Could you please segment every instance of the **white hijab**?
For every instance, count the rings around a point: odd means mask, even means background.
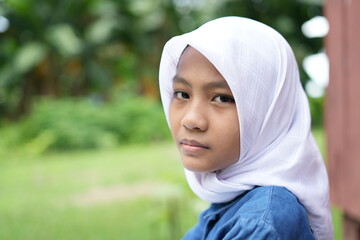
[[[161,60],[159,77],[161,96],[167,120],[169,120],[169,108],[173,95],[172,80],[176,73],[179,58],[188,44],[200,52],[213,64],[226,80],[235,98],[240,126],[240,157],[238,162],[220,171],[203,173],[193,172],[185,169],[186,177],[191,188],[201,199],[213,203],[225,202],[231,200],[245,191],[258,186],[267,186],[271,185],[284,186],[293,193],[306,208],[311,226],[317,239],[333,239],[332,223],[329,207],[329,193],[327,172],[320,154],[310,130],[310,116],[307,98],[300,83],[297,64],[292,51],[285,39],[277,32],[271,28],[257,21],[239,17],[224,17],[209,22],[189,33],[174,37],[167,42],[164,48]]]

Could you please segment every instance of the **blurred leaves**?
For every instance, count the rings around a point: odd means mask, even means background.
[[[77,37],[74,30],[71,25],[67,24],[60,24],[52,27],[47,34],[49,43],[54,46],[61,55],[66,58],[66,57],[70,57],[75,55],[81,53],[83,45],[81,39]]]
[[[235,15],[254,18],[273,27],[282,33],[292,46],[299,63],[307,55],[318,51],[322,46],[322,39],[306,39],[301,32],[301,24],[315,15],[321,15],[321,5],[307,1],[254,0],[250,1],[238,0],[196,0],[192,1],[184,0],[82,0],[74,1],[68,0],[56,1],[34,0],[2,0],[0,4],[0,15],[9,20],[10,26],[8,30],[0,34],[0,118],[18,118],[31,110],[32,104],[38,96],[69,97],[88,97],[96,93],[109,101],[123,85],[132,86],[132,91],[149,98],[158,98],[157,72],[161,53],[164,44],[170,37],[194,29],[208,20],[225,15]],[[305,72],[301,70],[302,79],[308,79]]]
[[[95,97],[92,99],[79,99],[65,98],[58,100],[47,98],[37,101],[31,114],[16,124],[0,129],[0,134],[3,138],[0,142],[0,146],[6,146],[12,149],[17,149],[29,155],[36,155],[48,151],[107,148],[130,143],[140,143],[166,140],[170,138],[168,127],[160,103],[127,94],[123,94],[125,95],[110,103],[105,103]],[[133,100],[127,101],[128,97]]]
[[[46,50],[45,46],[40,43],[36,42],[29,42],[22,46],[14,57],[14,61],[12,65],[13,68],[15,73],[20,75],[25,73],[27,72],[39,64],[44,58],[46,54]]]
[[[103,18],[91,24],[86,31],[85,35],[85,39],[90,43],[95,44],[101,44],[105,42],[109,39],[110,39],[112,31],[115,29],[116,25],[116,21],[112,19]]]

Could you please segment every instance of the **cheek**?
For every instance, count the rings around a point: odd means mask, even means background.
[[[232,141],[234,144],[232,150],[232,154],[235,161],[237,161],[240,157],[240,132],[238,131],[236,131],[236,134],[234,134]]]
[[[232,121],[229,122],[227,126],[228,126],[226,136],[224,136],[224,148],[227,149],[227,154],[230,160],[228,161],[236,161],[239,159],[240,155],[240,131],[238,119],[237,114],[232,116]]]
[[[172,103],[170,106],[169,112],[169,116],[170,130],[173,135],[174,135],[176,130],[177,130],[179,124],[179,120],[180,116],[179,117],[179,112],[175,110],[175,108]]]
[[[235,129],[232,131],[227,133],[225,137],[224,135],[222,138],[223,139],[222,143],[225,154],[229,156],[230,155],[234,158],[238,159],[240,154],[240,148],[239,131],[236,131]]]
[[[213,161],[217,162],[217,167],[221,169],[221,168],[225,168],[234,164],[239,160],[240,154],[240,145],[239,136],[238,132],[233,129],[233,131],[228,131],[223,133],[225,134],[223,135],[218,138],[222,139],[223,140],[218,142],[220,143],[217,148],[216,154],[214,157]]]

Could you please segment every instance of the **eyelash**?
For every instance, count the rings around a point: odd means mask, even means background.
[[[214,96],[212,100],[216,102],[223,103],[234,103],[235,101],[233,97],[225,94],[219,94],[215,96]],[[189,94],[183,91],[175,91],[174,94],[174,98],[180,100],[185,100],[190,98]],[[223,98],[227,99],[225,101],[215,101],[216,98],[219,98],[219,100],[222,98]],[[185,95],[187,96],[184,96]]]
[[[235,101],[233,97],[226,95],[218,95],[214,97],[214,99],[217,98],[224,98],[227,100],[225,101],[219,101],[222,103],[234,103]]]
[[[189,94],[185,93],[187,92],[181,91],[175,91],[174,94],[174,98],[181,100],[187,99],[190,98]],[[182,95],[186,94],[186,98]]]

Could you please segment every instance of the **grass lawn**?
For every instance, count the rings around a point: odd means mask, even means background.
[[[206,207],[205,203],[199,200],[188,188],[178,157],[177,151],[172,143],[161,143],[148,145],[126,146],[115,149],[111,149],[96,151],[83,151],[67,153],[54,153],[31,157],[18,154],[6,159],[0,160],[0,240],[43,240],[70,239],[99,240],[124,239],[128,240],[149,239],[179,239],[182,234],[196,222],[198,213]],[[336,239],[340,240],[341,222],[341,215],[339,211],[333,210]],[[322,149],[324,145],[323,131],[315,130],[314,134]]]
[[[9,161],[1,160],[0,165],[0,239],[4,240],[79,239],[137,239],[178,239],[191,226],[196,222],[198,212],[205,206],[189,190],[184,178],[175,147],[170,143],[144,146],[129,146],[122,148],[109,150],[51,154],[33,158],[13,159]]]

